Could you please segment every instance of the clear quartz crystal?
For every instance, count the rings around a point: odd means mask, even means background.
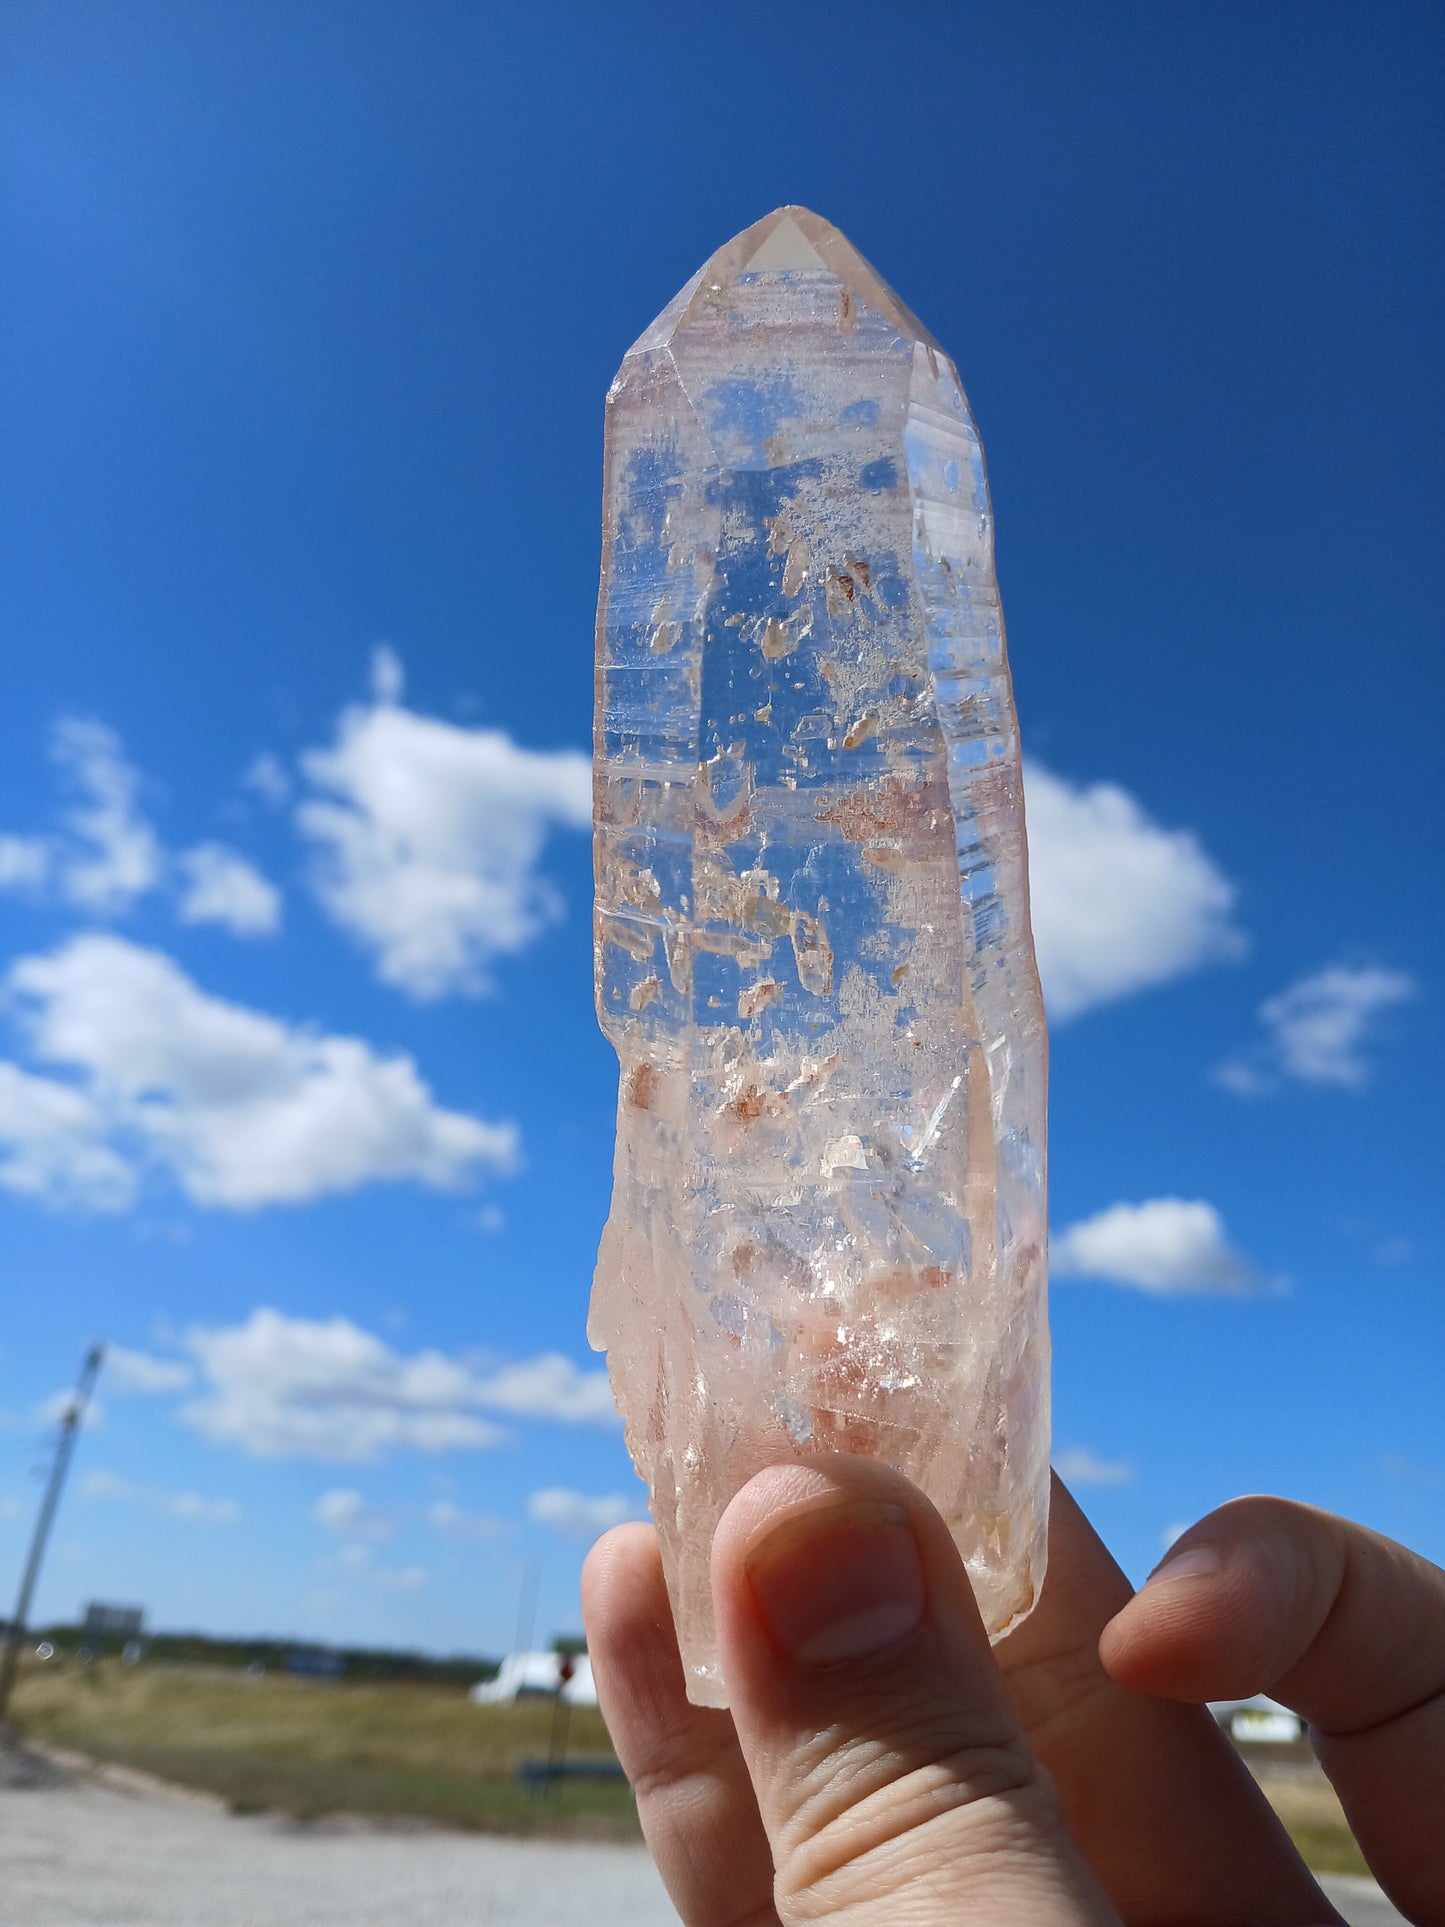
[[[1045,1171],[1047,1041],[1029,923],[1020,762],[981,445],[952,362],[844,237],[814,213],[778,209],[719,250],[633,346],[609,394],[595,748],[596,987],[601,1023],[621,1059],[614,1196],[596,1273],[588,1336],[605,1351],[632,1456],[650,1487],[691,1699],[725,1705],[708,1588],[710,1539],[727,1500],[763,1465],[841,1451],[884,1459],[920,1485],[950,1525],[994,1637],[1030,1611],[1044,1574],[1049,1472]]]

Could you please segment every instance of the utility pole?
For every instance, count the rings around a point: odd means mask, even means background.
[[[18,1599],[0,1659],[0,1730],[4,1727],[7,1707],[16,1672],[20,1650],[44,1550],[78,1435],[104,1356],[104,1346],[96,1342],[87,1353],[76,1389],[62,1418],[50,1474],[22,1576]]]
[[[529,1559],[524,1562],[519,1583],[518,1609],[514,1651],[520,1654],[530,1650],[534,1636],[539,1574],[536,1560]],[[3,1701],[0,1701],[0,1712],[3,1712]]]

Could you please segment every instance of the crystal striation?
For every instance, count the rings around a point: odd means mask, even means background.
[[[916,1481],[949,1523],[995,1637],[1028,1613],[1043,1579],[1048,1495],[1045,1154],[1047,1043],[1029,922],[1019,746],[992,549],[992,518],[981,445],[952,362],[842,234],[807,209],[781,208],[719,250],[629,351],[608,398],[603,575],[598,622],[595,809],[596,981],[600,1020],[621,1061],[614,1195],[597,1267],[588,1336],[607,1359],[633,1458],[650,1488],[691,1698],[723,1705],[707,1568],[713,1529],[730,1496],[763,1465],[840,1451],[884,1459]]]

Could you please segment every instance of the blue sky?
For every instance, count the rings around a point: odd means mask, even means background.
[[[988,448],[1029,794],[1040,946],[1051,1007],[1057,1453],[1128,1569],[1142,1575],[1172,1528],[1241,1490],[1271,1489],[1346,1511],[1445,1558],[1439,853],[1442,20],[1419,5],[948,6],[763,8],[743,2],[705,22],[690,8],[10,6],[3,29],[3,703],[0,729],[0,1590],[19,1568],[48,1407],[97,1333],[116,1344],[41,1592],[41,1614],[70,1615],[88,1597],[143,1600],[157,1622],[496,1651],[510,1642],[523,1569],[540,1571],[539,1632],[571,1628],[587,1534],[641,1505],[582,1327],[609,1186],[615,1065],[592,1019],[585,824],[603,393],[627,344],[717,244],[780,202],[803,201],[840,225],[955,355]]]

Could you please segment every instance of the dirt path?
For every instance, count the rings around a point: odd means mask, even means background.
[[[5,1927],[675,1927],[676,1919],[645,1853],[637,1848],[499,1839],[436,1831],[400,1831],[341,1821],[303,1826],[268,1816],[236,1817],[208,1798],[91,1778],[56,1776],[49,1784],[0,1785],[0,1923]],[[1329,1882],[1331,1897],[1355,1927],[1393,1927],[1400,1919],[1367,1882]]]
[[[433,1831],[400,1832],[338,1822],[301,1827],[270,1816],[234,1817],[208,1800],[80,1780],[66,1786],[0,1788],[0,1921],[7,1927],[618,1927],[673,1927],[676,1919],[643,1849],[501,1839]]]

